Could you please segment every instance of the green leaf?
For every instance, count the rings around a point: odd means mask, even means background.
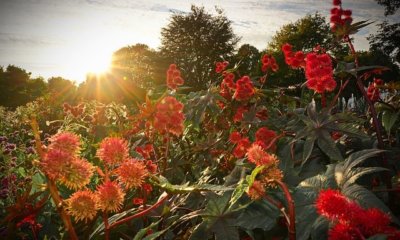
[[[324,153],[330,158],[336,160],[343,160],[343,158],[339,150],[336,146],[335,142],[332,139],[330,135],[327,131],[323,131],[319,132],[321,133],[317,141],[318,146],[319,146]]]
[[[305,142],[304,143],[303,158],[303,162],[307,160],[310,156],[312,152],[315,140],[316,140],[316,136],[314,135],[309,136],[311,137],[306,138]]]
[[[276,207],[265,201],[256,201],[251,204],[245,208],[243,212],[238,216],[235,222],[235,226],[241,227],[245,229],[250,230],[258,228],[262,229],[265,231],[272,229],[276,224],[276,220],[280,215],[280,211]]]
[[[157,185],[161,188],[169,192],[174,193],[183,193],[192,192],[211,191],[215,192],[222,191],[230,191],[234,189],[232,187],[228,187],[221,185],[204,184],[192,185],[188,185],[188,183],[183,185],[177,185],[169,183],[169,182],[165,177],[161,176],[159,176],[157,180],[158,180]]]
[[[265,166],[258,166],[252,171],[251,175],[246,176],[247,185],[250,187],[251,186],[252,186],[258,174],[264,169],[265,169]]]
[[[352,69],[345,71],[353,75],[356,75],[357,73],[358,72],[368,70],[376,70],[374,69],[388,70],[388,68],[384,66],[372,65],[374,66],[364,66]]]
[[[241,197],[247,189],[249,186],[245,180],[243,178],[238,184],[234,191],[233,190],[232,196],[229,203],[231,207],[232,206],[241,198]]]
[[[208,221],[204,220],[206,221],[204,221],[196,226],[191,235],[189,239],[190,240],[200,240],[209,239],[210,231],[209,233],[208,225],[209,225]]]
[[[388,171],[388,169],[380,167],[359,167],[361,168],[356,168],[351,171],[350,171],[348,175],[344,176],[346,178],[345,182],[351,184],[351,183],[355,183],[357,179],[364,175],[377,172],[384,171]]]
[[[339,131],[353,137],[364,138],[370,137],[368,135],[356,127],[358,126],[352,123],[339,123],[330,128],[331,129],[335,131]]]
[[[159,221],[153,223],[147,227],[142,229],[137,233],[133,239],[134,240],[140,240],[145,236],[149,229],[150,229],[158,225],[161,220],[162,219],[158,220]]]
[[[397,120],[399,116],[400,112],[384,111],[382,115],[382,122],[384,127],[386,131],[390,134],[391,130],[393,126]]]
[[[343,173],[345,176],[349,174],[350,171],[358,165],[360,164],[367,159],[375,156],[385,151],[378,149],[366,149],[351,154],[346,160],[343,167],[344,169],[344,173]]]
[[[166,232],[169,228],[169,227],[167,228],[157,232],[155,232],[149,235],[142,239],[143,240],[152,240],[156,239]]]
[[[375,235],[371,237],[367,238],[367,240],[386,240],[388,236],[384,234],[379,234]]]
[[[398,221],[390,211],[390,209],[373,193],[367,189],[357,184],[345,184],[341,192],[347,197],[357,202],[362,206],[365,208],[374,208],[372,207],[378,208],[384,212],[390,214],[394,222],[398,223]]]

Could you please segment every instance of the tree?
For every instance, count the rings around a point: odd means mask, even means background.
[[[261,54],[257,48],[251,45],[247,44],[242,44],[244,45],[241,45],[237,52],[237,53],[234,57],[235,63],[238,63],[239,65],[238,69],[239,73],[249,75],[261,75],[259,63],[261,58]]]
[[[45,88],[45,84],[42,78],[31,79],[31,73],[21,68],[17,67],[13,65],[8,65],[4,72],[3,67],[0,67],[0,105],[7,107],[14,108],[27,103],[44,94]]]
[[[165,72],[168,67],[167,64],[160,64],[160,56],[159,52],[149,48],[146,44],[137,44],[136,45],[128,46],[122,48],[114,52],[112,59],[112,66],[111,73],[117,78],[121,78],[138,86],[139,87],[149,89],[160,83],[164,83],[165,77]]]
[[[378,33],[374,35],[370,35],[368,38],[370,45],[370,50],[379,50],[386,54],[387,56],[391,57],[394,62],[400,63],[400,49],[399,45],[400,39],[400,23],[390,24],[386,21],[378,25],[379,29]]]
[[[232,57],[236,45],[240,39],[233,32],[231,25],[231,21],[224,15],[222,10],[216,9],[217,15],[208,14],[203,7],[191,6],[191,13],[174,13],[169,24],[161,30],[161,51],[162,55],[167,57],[173,63],[177,64],[182,73],[186,85],[191,87],[195,90],[207,88],[207,84],[209,84],[217,78],[214,72],[215,62],[228,59]]]
[[[71,103],[75,101],[77,89],[76,85],[71,81],[67,79],[65,79],[61,77],[52,77],[48,79],[48,89],[51,99],[59,104],[61,104],[65,102],[67,102]]]
[[[400,7],[400,0],[376,0],[378,4],[384,6],[385,8],[385,16],[394,14]]]

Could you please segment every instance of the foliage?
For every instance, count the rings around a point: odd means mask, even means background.
[[[380,50],[386,55],[392,58],[395,62],[400,63],[400,50],[398,44],[400,40],[400,23],[396,23],[390,24],[386,21],[378,25],[379,29],[376,34],[370,35],[368,39],[370,44],[370,48],[374,50]]]
[[[300,98],[287,95],[283,87],[274,88],[270,80],[282,68],[271,55],[254,57],[260,53],[247,44],[240,49],[252,52],[241,59],[240,53],[234,65],[216,58],[218,68],[211,67],[218,82],[207,89],[185,93],[186,78],[180,64],[171,64],[163,77],[166,86],[155,87],[136,107],[110,101],[122,93],[105,84],[111,79],[100,79],[105,86],[93,85],[98,79],[94,78],[79,90],[110,87],[109,96],[102,96],[103,103],[95,100],[97,96],[93,95],[91,100],[63,103],[50,95],[12,110],[0,107],[1,209],[0,235],[7,239],[19,238],[46,239],[52,238],[89,239],[274,239],[338,239],[345,234],[353,239],[382,236],[389,239],[398,239],[400,204],[398,193],[399,181],[400,125],[398,83],[374,80],[373,91],[377,91],[376,98],[368,94],[362,81],[378,77],[383,68],[379,66],[363,66],[349,35],[366,23],[344,23],[335,28],[335,39],[348,43],[353,63],[331,64],[331,52],[312,48],[297,52],[286,43],[283,50],[290,71],[297,71],[302,78],[302,87],[307,89]],[[341,75],[355,83],[367,107],[361,112],[338,109],[338,100],[347,84],[333,86],[325,83]],[[51,84],[53,93],[72,85],[62,79],[52,79]],[[359,216],[350,222],[348,216]],[[248,70],[256,75],[246,75]]]

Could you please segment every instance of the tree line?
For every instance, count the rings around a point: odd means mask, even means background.
[[[263,54],[267,53],[275,57],[281,70],[269,76],[266,87],[271,86],[294,89],[291,94],[298,95],[302,90],[301,86],[304,81],[302,70],[290,71],[284,61],[281,46],[288,42],[297,50],[310,51],[316,46],[330,50],[336,65],[349,58],[346,47],[337,43],[330,31],[329,24],[324,17],[317,13],[303,17],[295,22],[284,25],[275,34],[264,50],[260,50],[249,44],[238,45],[240,38],[233,32],[232,23],[225,15],[222,9],[216,8],[213,14],[208,12],[202,7],[192,6],[190,13],[173,13],[167,26],[161,29],[161,48],[153,49],[145,44],[138,44],[122,47],[112,55],[112,67],[109,73],[101,75],[88,74],[86,80],[77,86],[73,81],[59,77],[52,77],[46,81],[42,77],[32,78],[30,73],[23,69],[12,65],[5,67],[0,67],[0,105],[11,108],[23,105],[39,97],[48,97],[60,103],[66,102],[73,103],[83,100],[97,100],[103,102],[115,101],[124,103],[142,101],[147,91],[155,88],[164,87],[166,74],[169,64],[174,63],[178,65],[189,91],[194,91],[206,89],[220,81],[215,73],[215,61],[230,61],[230,67],[235,66],[242,75],[261,76],[261,67],[259,61]],[[399,57],[398,38],[400,29],[398,24],[381,23],[379,32],[369,37],[371,47],[369,51],[359,52],[361,64],[390,66],[390,71],[384,71],[381,77],[384,81],[399,81]],[[348,97],[353,92],[351,86],[343,95]]]

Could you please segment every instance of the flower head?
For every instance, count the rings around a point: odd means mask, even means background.
[[[96,200],[96,195],[90,191],[88,190],[83,190],[75,192],[73,195],[71,195],[69,199],[66,200],[68,214],[72,216],[78,221],[87,220],[91,220],[95,217],[97,213]]]
[[[268,150],[270,149],[273,150],[276,148],[276,144],[274,142],[276,139],[277,135],[275,131],[271,130],[266,127],[262,127],[258,129],[255,135],[256,137],[256,141],[263,149]]]
[[[252,186],[249,187],[247,191],[248,196],[253,200],[257,200],[262,198],[265,193],[265,187],[261,181],[255,180],[252,185]]]
[[[106,181],[106,182],[99,186],[96,193],[97,199],[97,207],[103,211],[108,212],[117,212],[121,207],[123,203],[125,194],[118,184],[115,182],[110,181]]]
[[[242,138],[240,133],[236,131],[235,131],[231,133],[229,139],[230,142],[234,143],[238,143]]]
[[[234,122],[238,122],[242,121],[243,117],[244,119],[244,114],[249,111],[249,108],[245,106],[239,106],[236,111],[235,115],[233,116],[233,120]]]
[[[215,71],[216,73],[220,73],[224,71],[225,69],[229,64],[229,62],[228,61],[224,61],[222,62],[216,62],[216,67]]]
[[[316,201],[316,208],[318,213],[326,217],[331,220],[334,220],[341,219],[346,216],[349,212],[349,202],[339,191],[330,189],[326,189],[328,190],[323,190],[320,192],[318,197]]]
[[[73,162],[74,157],[71,153],[56,149],[51,149],[53,150],[48,151],[45,156],[41,161],[41,166],[42,170],[46,173],[49,178],[53,180],[56,180],[61,177],[64,173],[68,165],[72,160]]]
[[[336,82],[333,77],[333,70],[331,58],[327,53],[323,54],[309,53],[306,57],[306,75],[307,81],[306,83],[308,88],[314,90],[315,92],[322,93],[325,91],[333,91],[336,87]]]
[[[243,77],[239,79],[236,83],[236,90],[233,96],[233,98],[237,100],[238,101],[245,101],[249,99],[255,94],[255,90],[252,82],[249,76],[244,76]]]
[[[118,167],[116,171],[118,175],[118,180],[122,183],[124,184],[127,189],[136,188],[140,187],[142,185],[145,178],[148,174],[145,163],[142,161],[135,159],[130,159],[126,161],[122,164],[122,165]]]
[[[245,156],[246,153],[248,148],[249,148],[251,144],[248,138],[242,138],[237,144],[233,152],[233,154],[236,158],[240,158],[244,156]]]
[[[62,132],[52,136],[49,140],[50,140],[49,151],[54,150],[59,150],[70,154],[73,155],[79,152],[80,148],[80,138],[76,134],[69,132]]]
[[[104,139],[103,139],[98,150],[97,151],[97,156],[103,161],[109,165],[113,165],[121,163],[125,160],[129,158],[129,151],[128,144],[124,139],[117,137],[109,137]]]
[[[261,60],[262,64],[262,71],[265,72],[269,69],[270,69],[274,72],[278,71],[279,67],[275,59],[272,55],[270,56],[266,54],[264,55],[263,55]]]
[[[157,110],[155,114],[154,121],[154,128],[162,134],[168,133],[168,132],[178,136],[182,134],[184,129],[184,121],[185,117],[182,111],[184,106],[183,104],[171,96],[167,96],[161,101],[157,105]]]
[[[286,63],[292,68],[297,69],[295,68],[300,68],[305,66],[305,55],[302,51],[292,52],[292,46],[289,44],[287,43],[282,46],[282,50],[284,54],[285,60]]]
[[[167,84],[168,88],[175,90],[178,86],[183,85],[184,81],[182,77],[181,76],[181,72],[178,70],[176,65],[175,64],[171,64],[167,72]]]
[[[60,175],[59,179],[56,179],[67,187],[75,190],[83,187],[87,185],[90,181],[91,177],[92,177],[94,168],[92,164],[85,160],[84,159],[74,158],[72,161],[64,166],[63,171]]]

